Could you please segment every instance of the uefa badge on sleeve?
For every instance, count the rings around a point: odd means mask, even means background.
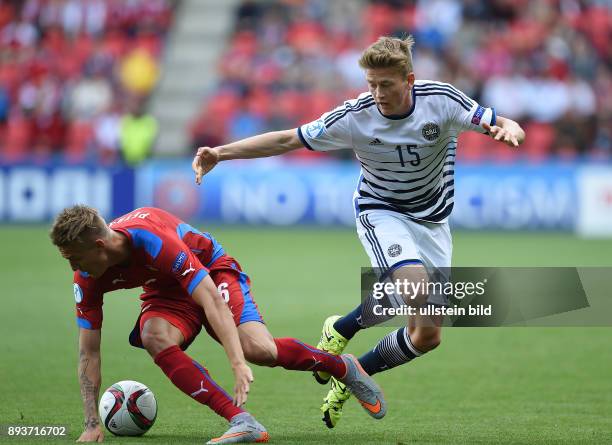
[[[306,133],[311,139],[315,139],[319,137],[323,134],[325,127],[325,126],[324,122],[320,119],[318,120],[313,122],[307,125],[306,129]]]
[[[78,284],[74,282],[73,289],[75,301],[76,303],[80,303],[81,302],[83,298],[83,294],[82,290]]]
[[[481,120],[484,115],[485,109],[485,108],[479,105],[475,111],[473,117],[472,115],[471,123],[475,125],[480,125]]]

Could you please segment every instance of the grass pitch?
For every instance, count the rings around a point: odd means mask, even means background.
[[[381,422],[369,418],[353,399],[347,403],[344,418],[335,430],[328,430],[321,421],[319,409],[327,388],[316,384],[310,374],[254,367],[255,380],[247,407],[269,430],[272,443],[348,443],[352,444],[447,443],[485,444],[612,443],[612,328],[451,328],[444,331],[442,347],[408,365],[376,376],[386,393],[389,412]],[[70,268],[49,243],[45,227],[0,227],[2,298],[3,306],[0,315],[0,424],[69,426],[68,439],[10,439],[2,435],[0,442],[27,443],[73,443],[82,430],[82,411],[76,372],[78,353]],[[359,302],[359,267],[369,265],[355,234],[351,231],[212,228],[212,232],[252,278],[254,295],[273,335],[296,337],[313,344],[317,342],[322,321],[330,314],[347,312]],[[134,379],[151,386],[160,405],[156,425],[143,438],[119,438],[106,433],[105,442],[132,444],[202,443],[226,430],[226,422],[175,389],[144,351],[131,348],[126,340],[139,311],[138,291],[119,291],[106,298],[102,352],[103,390],[117,380]],[[535,266],[612,266],[612,241],[587,241],[560,234],[454,234],[454,264],[460,266],[480,265]],[[187,352],[206,366],[221,385],[231,390],[232,378],[220,346],[202,334]],[[359,355],[373,346],[389,329],[375,328],[360,333],[350,344],[348,351]]]

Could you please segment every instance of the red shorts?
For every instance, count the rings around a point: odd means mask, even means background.
[[[142,293],[141,313],[130,336],[130,344],[142,348],[141,333],[145,323],[149,318],[158,317],[163,318],[180,330],[185,340],[181,346],[184,351],[193,341],[203,326],[214,339],[218,340],[206,317],[202,308],[179,286],[165,290],[158,290]],[[236,260],[230,263],[236,267],[226,267],[214,268],[210,270],[210,275],[222,296],[228,304],[236,326],[251,321],[265,323],[251,294],[249,277],[242,271]]]

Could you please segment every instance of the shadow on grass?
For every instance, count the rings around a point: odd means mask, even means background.
[[[204,444],[214,436],[207,437],[204,433],[191,433],[187,432],[183,434],[169,433],[170,434],[156,433],[147,433],[146,436],[138,437],[125,437],[113,436],[109,434],[105,434],[104,442],[119,444],[140,445],[149,445],[157,443],[166,444]]]

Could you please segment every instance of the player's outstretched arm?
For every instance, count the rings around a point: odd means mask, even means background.
[[[490,126],[485,123],[484,128],[488,131],[490,136],[496,140],[503,142],[512,147],[517,147],[524,142],[526,136],[524,131],[518,123],[508,118],[505,118],[501,116],[497,116],[496,121],[496,125]]]
[[[222,297],[220,296],[214,283],[210,277],[206,276],[196,287],[191,295],[197,303],[203,307],[206,317],[214,331],[223,345],[233,371],[235,379],[234,395],[234,404],[241,407],[246,401],[250,386],[253,381],[253,375],[251,370],[246,363],[236,327],[232,316]]]
[[[101,334],[101,330],[93,330],[80,328],[79,331],[79,356],[78,373],[85,418],[85,429],[76,442],[102,442],[104,437],[98,413],[97,404],[101,382],[101,358],[100,354]]]
[[[270,132],[240,140],[226,145],[215,147],[199,147],[192,163],[192,167],[196,177],[196,183],[200,184],[203,176],[215,167],[218,162],[226,160],[239,159],[248,159],[273,156],[283,154],[303,146],[297,134],[297,129],[291,129],[282,131]]]

